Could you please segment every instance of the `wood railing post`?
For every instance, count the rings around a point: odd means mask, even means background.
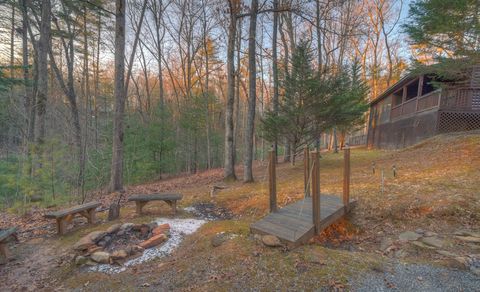
[[[270,212],[276,212],[277,210],[277,206],[276,185],[276,157],[275,152],[276,151],[273,150],[269,151],[269,162],[268,166],[269,180],[269,187],[270,207]]]
[[[313,223],[315,227],[315,234],[319,235],[320,231],[320,225],[321,221],[320,212],[320,182],[319,159],[319,152],[316,151],[311,153],[312,169],[311,186],[312,184],[312,211]]]
[[[310,182],[309,184],[310,176],[310,156],[309,149],[308,145],[307,145],[304,150],[304,187],[305,197],[311,196],[310,195]]]
[[[347,144],[344,148],[344,166],[343,175],[344,173],[343,182],[343,203],[346,209],[348,210],[349,206],[350,184],[350,148]]]

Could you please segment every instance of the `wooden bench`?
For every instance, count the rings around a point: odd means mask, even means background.
[[[174,216],[176,215],[176,209],[177,201],[182,199],[183,196],[179,194],[151,194],[147,195],[138,195],[132,196],[127,200],[130,201],[134,201],[136,204],[136,210],[137,214],[142,214],[142,209],[148,202],[153,201],[164,201],[172,207]]]
[[[45,214],[44,217],[47,218],[56,219],[57,223],[57,230],[60,235],[64,234],[66,230],[67,225],[73,218],[76,213],[87,218],[89,224],[95,223],[95,209],[102,204],[98,202],[90,202],[85,204],[75,206],[70,208],[49,213]]]
[[[0,230],[0,264],[3,264],[7,262],[9,256],[7,242],[11,237],[18,241],[18,239],[16,236],[16,231],[17,231],[16,227],[12,227],[14,228],[4,229],[6,230]]]

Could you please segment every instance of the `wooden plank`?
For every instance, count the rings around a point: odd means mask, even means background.
[[[6,239],[12,235],[16,233],[17,229],[16,227],[13,227],[8,229],[2,230],[0,232],[0,242],[4,241]]]
[[[309,197],[310,195],[310,190],[311,186],[310,179],[310,156],[309,147],[307,144],[304,149],[304,193],[305,197]]]
[[[344,167],[343,171],[344,175],[343,180],[343,202],[344,206],[348,208],[349,199],[350,187],[350,149],[347,144],[344,150]]]
[[[269,222],[265,221],[260,221],[253,224],[252,224],[251,228],[260,230],[268,234],[274,235],[282,239],[287,240],[293,242],[295,241],[294,235],[296,235],[292,231],[279,225],[273,224]]]
[[[304,218],[298,218],[282,215],[280,216],[266,216],[266,217],[262,219],[264,220],[271,223],[284,226],[290,229],[296,230],[301,229],[310,229],[313,224],[305,220],[301,220]]]
[[[164,200],[180,200],[184,197],[180,194],[148,194],[144,195],[138,195],[130,196],[127,201],[145,201]]]
[[[283,242],[287,243],[288,246],[294,247],[307,242],[311,238],[315,235],[316,231],[312,221],[311,208],[306,209],[307,205],[311,205],[311,198],[307,198],[303,201],[298,201],[285,207],[280,209],[275,213],[271,213],[259,221],[256,222],[251,225],[251,232],[259,234],[269,234],[277,236]],[[353,200],[349,200],[349,208],[344,207],[342,203],[342,199],[336,196],[326,195],[324,199],[322,195],[323,202],[321,206],[321,220],[317,232],[322,231],[346,214],[356,205],[357,201]],[[303,210],[301,206],[303,203]]]
[[[269,162],[268,166],[269,180],[269,184],[270,212],[276,212],[277,210],[277,204],[276,183],[276,154],[274,150],[269,151]]]
[[[91,202],[81,205],[73,206],[73,207],[57,211],[48,213],[43,216],[46,218],[58,218],[63,217],[70,214],[80,213],[80,212],[91,209],[95,209],[102,204],[98,202]]]

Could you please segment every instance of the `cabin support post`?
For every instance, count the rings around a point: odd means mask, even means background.
[[[346,210],[347,212],[349,208],[350,183],[350,148],[347,144],[344,149],[344,166],[343,175],[344,173],[343,182],[343,203]]]
[[[315,227],[315,233],[317,236],[320,232],[321,219],[320,214],[320,181],[319,158],[319,153],[320,152],[316,151],[311,153],[312,168],[312,176],[311,180],[312,186],[312,211],[313,223]]]
[[[276,158],[275,151],[270,149],[269,154],[269,162],[268,166],[269,180],[269,188],[270,208],[270,212],[276,212],[277,210],[277,205],[276,184]]]
[[[304,193],[305,197],[309,197],[310,195],[310,156],[309,149],[308,145],[306,145],[304,151]]]

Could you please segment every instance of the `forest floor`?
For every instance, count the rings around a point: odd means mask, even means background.
[[[368,150],[361,148],[353,149],[351,155],[351,196],[359,201],[357,206],[347,218],[330,227],[308,244],[292,250],[266,247],[249,232],[249,225],[268,213],[268,188],[266,178],[266,162],[256,161],[254,171],[255,183],[245,184],[241,182],[222,182],[222,170],[218,169],[127,187],[126,195],[143,193],[174,192],[183,194],[177,217],[188,218],[203,215],[188,212],[193,205],[202,214],[202,208],[214,213],[216,220],[210,220],[196,232],[187,236],[173,254],[127,268],[124,272],[110,275],[78,268],[73,264],[72,246],[81,236],[119,222],[148,222],[160,217],[170,217],[171,209],[164,203],[150,203],[144,209],[146,215],[136,216],[134,204],[122,200],[121,218],[113,222],[106,222],[106,212],[100,212],[101,225],[85,226],[84,220],[79,220],[76,229],[62,237],[55,235],[55,221],[43,219],[42,215],[48,210],[36,208],[23,216],[6,213],[0,214],[0,228],[18,225],[20,243],[12,245],[13,260],[0,267],[0,290],[76,290],[81,291],[144,290],[331,290],[386,291],[390,289],[428,291],[451,289],[480,292],[480,131],[438,136],[416,145],[399,151]],[[280,207],[303,197],[303,166],[300,160],[296,166],[282,163],[277,167],[278,199]],[[321,193],[341,195],[343,154],[321,153]],[[89,199],[99,200],[106,206],[119,195],[99,192]],[[209,193],[213,185],[226,186],[212,198]],[[229,235],[219,245],[211,243],[221,233]],[[381,181],[382,169],[385,177],[382,192]],[[392,168],[394,164],[398,175],[393,177]],[[241,176],[243,169],[237,168],[237,175]]]

